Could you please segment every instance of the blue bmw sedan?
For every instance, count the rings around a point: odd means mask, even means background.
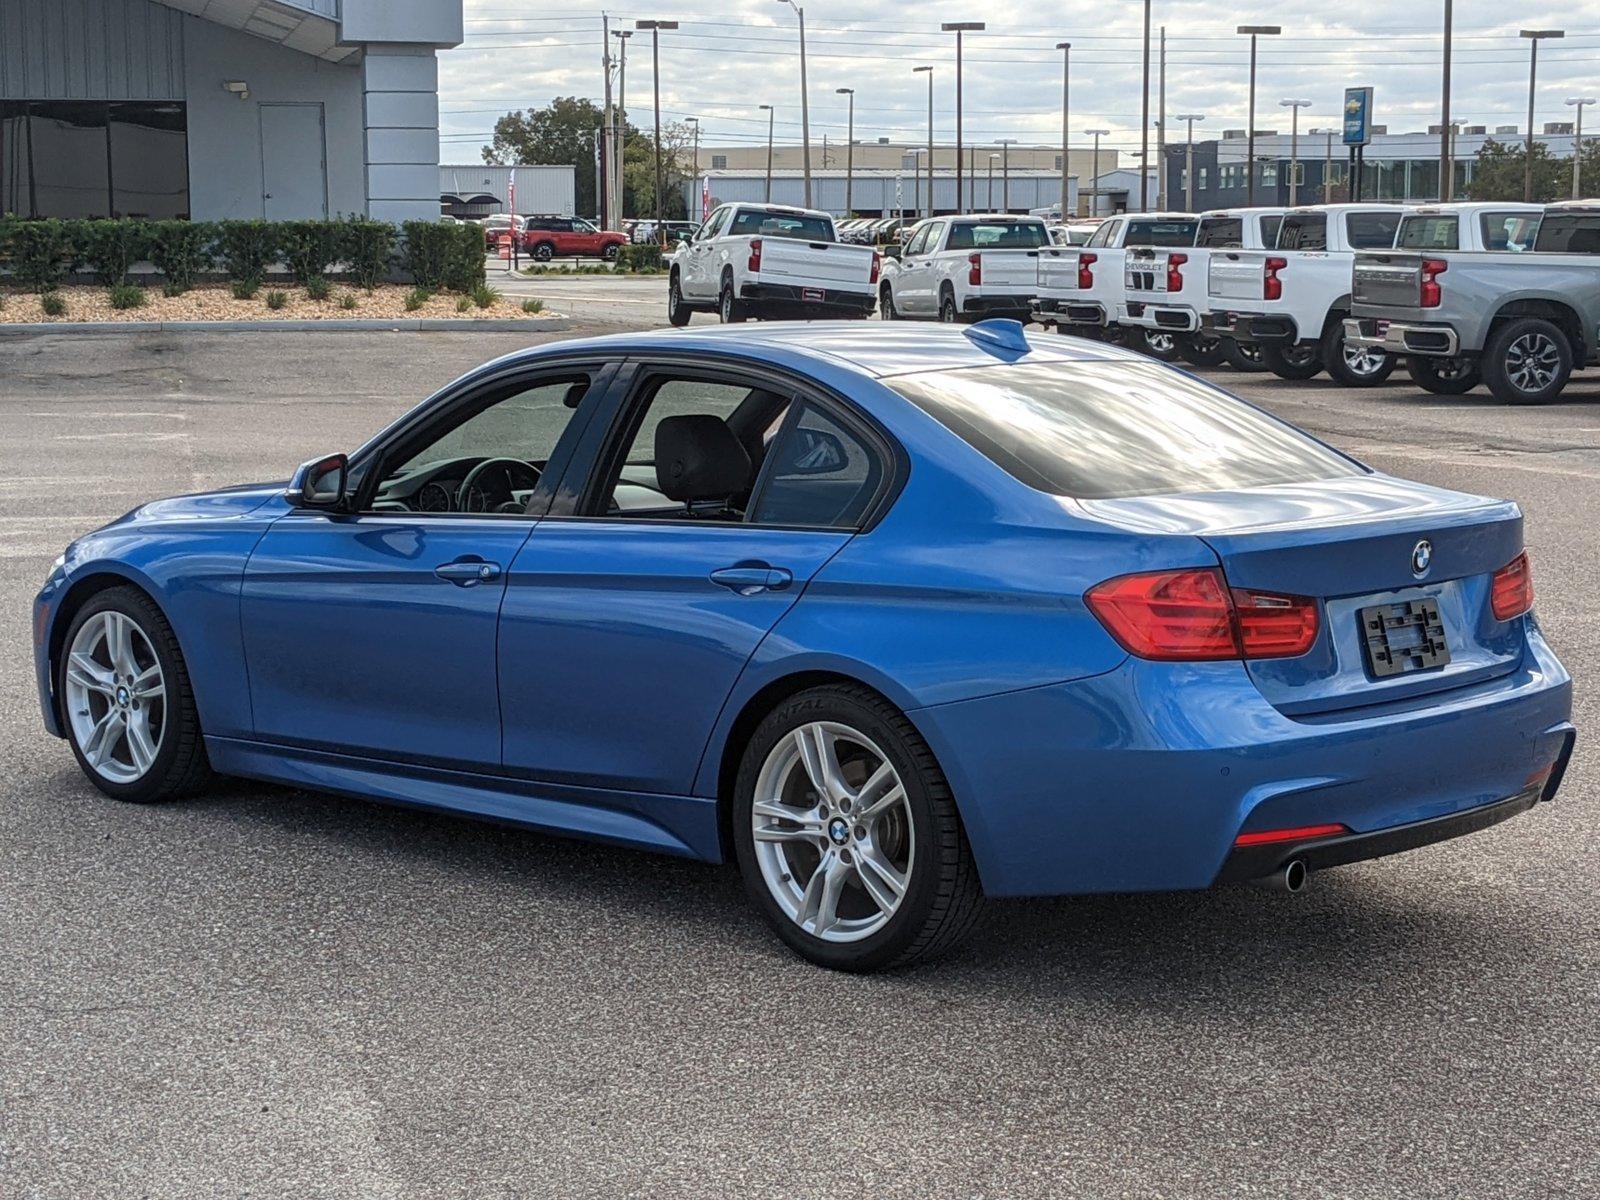
[[[1569,678],[1540,632],[1517,506],[1387,477],[1196,377],[1098,342],[1029,337],[1014,322],[965,327],[776,324],[568,341],[498,359],[460,378],[355,451],[305,463],[288,481],[152,502],[67,547],[37,598],[33,627],[43,718],[102,792],[141,803],[197,791],[217,772],[462,813],[715,862],[736,860],[752,899],[784,941],[812,962],[853,971],[893,967],[945,950],[973,925],[984,897],[1203,888],[1234,880],[1274,879],[1293,890],[1313,871],[1477,831],[1554,797],[1574,741]]]

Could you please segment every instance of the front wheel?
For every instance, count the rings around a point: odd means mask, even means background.
[[[554,258],[554,246],[547,242],[538,244],[533,251],[534,258],[541,263],[548,263]]]
[[[1232,338],[1222,338],[1222,359],[1232,369],[1245,373],[1260,373],[1267,369],[1263,360],[1260,345],[1256,343],[1242,343]]]
[[[1482,381],[1482,373],[1476,360],[1464,357],[1442,358],[1409,355],[1406,360],[1407,372],[1414,383],[1427,392],[1442,395],[1460,395],[1469,392]]]
[[[1386,381],[1396,365],[1395,359],[1385,351],[1354,346],[1347,341],[1342,319],[1336,318],[1328,327],[1322,340],[1321,354],[1323,365],[1332,379],[1343,385],[1351,387],[1367,387],[1379,385]]]
[[[744,752],[735,787],[732,820],[737,859],[749,895],[785,943],[816,965],[860,972],[903,966],[949,950],[973,927],[981,908],[982,890],[950,789],[928,746],[905,716],[876,694],[854,686],[828,686],[805,691],[782,704],[761,723]]]
[[[619,247],[616,243],[606,244],[603,250],[603,257],[606,262],[615,262],[618,256],[619,251]]]
[[[1224,360],[1224,339],[1197,332],[1179,337],[1177,343],[1179,355],[1188,363],[1198,367],[1209,368],[1221,365]]]
[[[1280,345],[1267,343],[1261,346],[1262,360],[1268,370],[1282,379],[1296,381],[1309,380],[1322,372],[1323,364],[1319,346],[1315,343],[1296,343]]]
[[[1560,395],[1570,377],[1573,364],[1572,346],[1564,332],[1551,321],[1530,317],[1509,320],[1492,333],[1481,360],[1482,376],[1493,394],[1504,403],[1537,404],[1550,402]]]
[[[689,324],[692,312],[683,299],[679,276],[675,273],[669,280],[668,311],[668,323],[675,327],[682,327]]]
[[[881,320],[890,321],[901,319],[894,301],[891,287],[886,284],[880,289],[879,298],[879,315]]]

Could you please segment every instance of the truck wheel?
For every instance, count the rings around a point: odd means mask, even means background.
[[[553,244],[548,242],[541,242],[533,248],[533,255],[540,263],[549,263],[553,258],[555,253]]]
[[[747,318],[745,307],[735,296],[732,276],[725,276],[719,296],[718,310],[720,319],[724,324],[745,322]]]
[[[1564,332],[1553,323],[1539,318],[1520,318],[1508,321],[1492,333],[1481,361],[1482,374],[1492,393],[1504,403],[1523,404],[1547,403],[1561,394],[1571,374],[1573,362],[1572,348]]]
[[[1132,348],[1147,356],[1163,362],[1172,362],[1180,356],[1176,335],[1169,331],[1141,328],[1130,330],[1130,344]]]
[[[1224,361],[1224,346],[1223,339],[1198,332],[1179,336],[1177,340],[1179,356],[1191,365],[1204,368],[1216,367]]]
[[[1406,360],[1407,372],[1414,383],[1427,392],[1442,395],[1460,395],[1469,392],[1482,381],[1482,374],[1477,360],[1463,357],[1447,358],[1409,356]]]
[[[1282,379],[1296,381],[1309,380],[1322,372],[1323,364],[1319,346],[1315,343],[1296,343],[1287,345],[1267,344],[1261,346],[1262,360],[1267,369]]]
[[[938,315],[939,321],[943,323],[958,323],[961,318],[953,293],[947,289],[941,293],[941,297]]]
[[[1321,354],[1323,365],[1332,379],[1341,384],[1351,387],[1375,386],[1386,381],[1396,365],[1395,359],[1386,352],[1355,347],[1347,343],[1342,319],[1336,318],[1326,331],[1322,339]]]
[[[1259,343],[1242,343],[1232,338],[1223,338],[1221,352],[1223,361],[1233,369],[1245,373],[1260,373],[1266,370]]]
[[[688,325],[691,319],[692,311],[684,301],[682,296],[679,276],[675,272],[670,278],[668,300],[668,323],[676,328]]]
[[[901,319],[894,301],[891,287],[886,284],[881,287],[879,297],[879,310],[880,320],[891,321]]]

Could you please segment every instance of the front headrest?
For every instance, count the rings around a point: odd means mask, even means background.
[[[680,502],[724,500],[740,493],[750,484],[751,458],[726,423],[716,416],[707,414],[685,414],[665,417],[657,425],[655,436],[655,457],[658,486],[667,498]]]

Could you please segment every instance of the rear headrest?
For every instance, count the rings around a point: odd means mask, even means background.
[[[655,437],[655,457],[658,485],[667,498],[680,502],[723,500],[743,492],[750,482],[751,458],[726,423],[716,416],[707,414],[685,414],[664,417],[657,426]]]

